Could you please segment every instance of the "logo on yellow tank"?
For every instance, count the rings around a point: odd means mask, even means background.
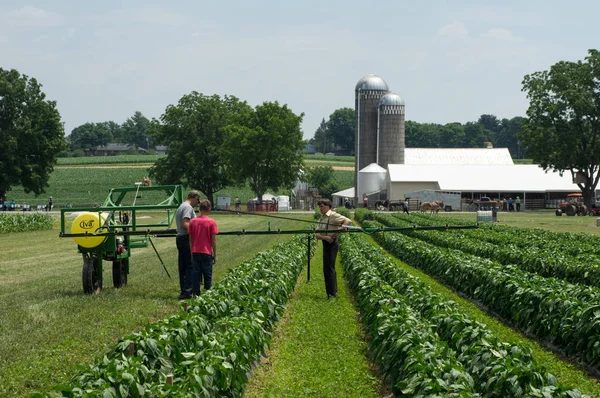
[[[84,220],[79,223],[80,228],[85,229],[93,229],[95,224],[95,221],[97,221],[92,219],[90,220]]]

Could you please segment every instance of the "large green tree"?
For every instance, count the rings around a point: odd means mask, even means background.
[[[331,151],[333,147],[333,140],[327,127],[328,126],[324,118],[321,122],[315,133],[314,137],[309,142],[314,145],[317,152],[326,153]]]
[[[169,146],[168,155],[157,161],[150,174],[163,184],[183,184],[199,190],[214,204],[214,194],[231,183],[230,165],[226,160],[226,150],[225,143],[229,128],[249,119],[252,114],[252,108],[246,103],[233,96],[206,96],[200,93],[193,92],[182,97],[177,105],[168,105],[159,122],[155,121],[152,130],[157,140]]]
[[[80,149],[94,153],[97,147],[101,146],[105,146],[112,141],[113,137],[112,133],[108,124],[103,122],[99,123],[94,123],[88,122],[73,129],[70,135],[71,144],[73,150]]]
[[[261,105],[256,106],[255,110],[243,124],[233,125],[229,129],[231,133],[228,137],[227,145],[232,174],[238,183],[249,182],[260,202],[267,189],[277,190],[283,188],[290,188],[294,186],[303,165],[303,143],[302,132],[300,127],[304,114],[297,115],[285,105],[281,105],[277,102],[266,102]]]
[[[484,114],[480,116],[480,117],[477,123],[483,127],[484,131],[484,140],[491,142],[495,145],[496,144],[498,135],[500,131],[501,125],[500,121],[498,119],[495,115],[488,114]]]
[[[46,96],[41,90],[41,86],[36,79],[21,74],[16,70],[5,70],[0,68],[0,198],[4,201],[7,193],[14,185],[22,185],[26,193],[32,192],[38,195],[45,192],[44,188],[48,186],[48,181],[56,161],[56,155],[66,148],[63,127],[55,101],[46,100]]]
[[[593,204],[596,188],[600,177],[600,52],[596,50],[590,50],[584,61],[573,62],[561,61],[551,66],[550,70],[533,73],[524,77],[523,88],[530,102],[525,122],[519,136],[526,148],[526,154],[546,170],[550,169],[560,172],[570,171],[584,197],[585,202],[589,205]]]
[[[150,136],[150,122],[140,111],[136,111],[133,116],[129,118],[122,124],[120,134],[125,139],[125,143],[133,145],[137,148],[143,148],[148,149],[151,147]]]
[[[518,134],[522,127],[525,118],[521,117],[515,117],[511,119],[504,118],[500,123],[500,127],[495,147],[504,147],[508,148],[513,158],[522,158],[522,151]]]
[[[308,179],[310,188],[316,188],[318,191],[321,197],[327,198],[331,198],[333,193],[337,192],[339,190],[338,186],[334,183],[334,172],[332,166],[317,166],[309,170]]]
[[[351,108],[341,108],[336,110],[329,116],[329,120],[327,122],[327,129],[329,134],[332,139],[335,146],[348,153],[354,150],[355,136],[355,111]]]

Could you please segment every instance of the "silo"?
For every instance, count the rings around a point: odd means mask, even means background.
[[[405,134],[405,104],[403,99],[398,94],[390,93],[383,96],[380,101],[378,111],[377,157],[377,164],[386,169],[389,164],[404,164]]]
[[[389,92],[388,85],[381,77],[371,74],[365,76],[358,81],[355,88],[355,113],[356,117],[355,144],[355,198],[357,202],[363,198],[358,195],[359,188],[358,171],[373,163],[377,163],[377,128],[378,108],[381,97]]]
[[[385,187],[386,170],[377,164],[376,163],[372,163],[358,172],[358,184],[359,186],[358,197],[362,199],[366,194],[369,194],[383,190]]]

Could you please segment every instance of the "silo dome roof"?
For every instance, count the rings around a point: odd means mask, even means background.
[[[404,106],[405,104],[404,100],[398,95],[394,93],[388,93],[381,98],[380,101],[379,105],[394,106]]]
[[[355,90],[372,90],[385,91],[389,91],[387,83],[380,77],[376,75],[370,74],[360,79],[357,83]]]

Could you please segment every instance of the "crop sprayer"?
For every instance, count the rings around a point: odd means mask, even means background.
[[[103,261],[112,262],[113,286],[117,288],[126,287],[130,266],[131,249],[152,246],[166,274],[171,277],[153,242],[151,237],[176,237],[176,230],[171,226],[175,217],[176,210],[184,201],[183,187],[179,185],[145,186],[137,182],[135,187],[117,188],[112,189],[102,206],[61,209],[61,226],[60,237],[72,237],[78,246],[78,250],[83,256],[82,281],[84,294],[100,293],[103,286]],[[358,232],[367,234],[389,231],[466,229],[477,228],[478,224],[467,226],[424,226],[363,228],[349,225],[338,231],[344,233]],[[267,230],[250,231],[246,230],[219,232],[219,236],[228,235],[307,234],[307,244],[309,254],[312,234],[332,231],[315,229],[271,230],[269,222]],[[165,218],[159,222],[142,223],[140,215],[146,211],[166,211]],[[242,215],[248,215],[291,220],[315,224],[317,222],[261,213],[249,213],[237,211],[222,211]],[[138,204],[137,199],[147,196],[158,203],[153,204]],[[66,218],[67,214],[76,215],[71,224],[70,232],[66,232],[67,225]],[[310,258],[308,258],[307,279],[310,280]],[[133,195],[132,205],[124,205],[129,203]]]
[[[153,247],[166,273],[170,276],[150,236],[174,236],[174,230],[170,228],[177,209],[183,201],[183,189],[181,185],[145,186],[137,182],[135,187],[117,188],[111,189],[107,198],[101,206],[94,207],[61,209],[61,226],[60,237],[72,237],[77,244],[79,251],[83,257],[82,283],[84,292],[88,294],[97,293],[103,288],[103,260],[112,262],[113,283],[115,288],[120,288],[126,285],[130,267],[131,250],[135,248]],[[159,222],[143,223],[141,216],[142,211],[166,211],[165,218]],[[70,232],[66,232],[66,214],[75,214],[76,216],[71,225]],[[136,204],[138,199],[146,197],[159,202],[153,204]]]

